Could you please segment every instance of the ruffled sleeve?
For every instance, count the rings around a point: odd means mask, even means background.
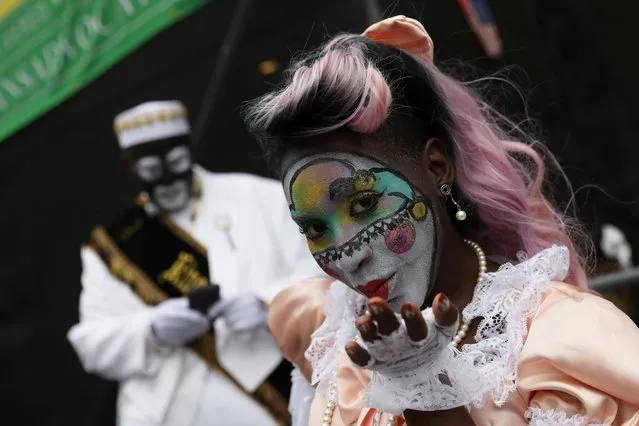
[[[639,329],[631,320],[611,303],[600,297],[561,283],[553,283],[536,316],[530,322],[529,333],[519,358],[519,393],[529,406],[526,415],[532,425],[538,426],[555,425],[592,425],[600,424],[626,426],[639,424]]]
[[[311,278],[289,287],[278,294],[274,299],[269,312],[269,327],[284,356],[298,367],[307,381],[312,377],[312,367],[304,355],[311,342],[311,337],[324,321],[324,314],[328,291],[333,280],[322,278]],[[389,415],[380,413],[373,409],[365,409],[361,408],[370,379],[370,372],[354,366],[342,351],[338,351],[336,361],[337,369],[336,382],[337,404],[332,413],[331,426],[371,426],[375,425],[386,426],[389,422]],[[314,396],[307,424],[311,426],[319,426],[323,425],[328,403],[328,398],[317,391]],[[343,291],[346,287],[338,282],[333,297],[342,300],[346,299]],[[292,412],[305,411],[301,405],[292,402]],[[405,426],[404,419],[400,418],[395,421],[395,426]],[[299,385],[304,379],[295,373],[295,379]],[[298,391],[303,386],[297,386]]]
[[[306,379],[310,381],[312,370],[309,362],[305,359],[304,354],[310,343],[313,332],[321,325],[325,318],[323,313],[324,297],[333,280],[325,278],[311,278],[302,281],[283,290],[275,296],[269,310],[268,324],[272,334],[279,346],[284,357],[298,367]]]

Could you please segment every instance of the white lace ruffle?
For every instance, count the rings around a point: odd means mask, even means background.
[[[337,370],[342,359],[346,355],[344,346],[358,335],[355,325],[360,310],[366,303],[366,298],[339,281],[334,281],[325,298],[324,312],[326,317],[321,326],[313,333],[311,343],[304,355],[311,364],[313,371],[311,384],[316,387],[316,391],[322,395],[329,397],[328,392],[331,387],[336,381]]]
[[[449,347],[426,363],[416,360],[413,369],[388,377],[373,371],[365,405],[386,412],[396,413],[408,409],[427,411],[448,409],[472,404],[480,408],[489,398],[496,406],[502,406],[517,385],[517,364],[527,330],[527,320],[536,313],[543,293],[548,289],[551,280],[563,280],[567,274],[569,265],[569,253],[566,248],[556,246],[541,252],[528,260],[523,260],[517,265],[505,264],[497,272],[488,274],[476,288],[472,302],[463,311],[464,322],[479,317],[483,318],[475,336],[476,343],[464,345],[461,351]],[[337,281],[331,288],[328,302],[325,309],[326,321],[315,333],[307,354],[314,370],[313,383],[319,383],[318,391],[327,392],[331,384],[335,383],[336,370],[344,353],[343,346],[357,334],[354,325],[357,316],[355,308],[366,299]]]
[[[525,417],[530,420],[529,425],[532,426],[605,426],[601,424],[588,423],[583,416],[579,415],[569,416],[564,412],[554,411],[553,409],[543,410],[541,408],[531,407],[525,412]]]
[[[479,317],[483,318],[478,327],[475,337],[476,343],[464,345],[461,351],[451,347],[441,353],[434,363],[423,364],[417,361],[413,369],[395,377],[385,377],[377,373],[372,374],[370,387],[366,402],[369,406],[392,412],[404,409],[427,411],[443,410],[472,404],[480,408],[489,398],[497,406],[502,406],[517,385],[517,367],[519,357],[527,331],[527,320],[535,314],[540,304],[542,295],[549,287],[551,280],[561,280],[565,278],[569,265],[569,251],[564,247],[552,247],[527,260],[523,260],[518,265],[504,264],[497,272],[488,274],[476,287],[472,301],[462,312],[465,323]]]

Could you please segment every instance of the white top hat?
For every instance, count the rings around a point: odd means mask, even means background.
[[[114,128],[121,148],[126,149],[133,146],[162,139],[185,135],[190,133],[187,111],[184,105],[178,101],[155,101],[144,103],[118,114],[114,120]]]

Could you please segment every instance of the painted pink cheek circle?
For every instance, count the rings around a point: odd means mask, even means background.
[[[333,269],[325,262],[321,260],[317,260],[317,262],[321,269],[325,272],[330,276],[336,279],[339,279],[339,276],[337,272]]]
[[[384,236],[385,238],[385,244],[390,251],[397,254],[402,254],[408,251],[413,245],[415,241],[415,228],[411,222],[405,222],[398,225],[393,229],[387,229]]]

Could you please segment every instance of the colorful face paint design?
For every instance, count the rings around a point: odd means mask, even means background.
[[[368,297],[379,296],[387,299],[395,310],[408,301],[421,305],[429,290],[436,244],[435,220],[424,196],[397,172],[371,158],[347,153],[329,153],[301,159],[288,169],[283,180],[292,216],[306,236],[311,252],[322,269],[329,275],[345,283]]]
[[[415,239],[415,227],[408,221],[388,229],[385,233],[385,242],[388,249],[394,253],[399,254],[405,253],[413,246]]]

